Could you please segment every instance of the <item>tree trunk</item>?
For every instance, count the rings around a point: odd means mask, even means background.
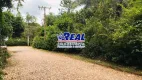
[[[2,8],[0,6],[0,52],[1,54],[1,50],[2,40],[1,36],[2,24]]]
[[[2,20],[2,8],[0,8],[0,28],[2,28],[2,23],[3,25]]]
[[[30,42],[29,43],[30,39],[30,36],[28,34],[27,39],[27,43],[29,47],[31,45],[29,44]]]

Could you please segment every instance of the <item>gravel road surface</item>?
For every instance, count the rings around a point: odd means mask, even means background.
[[[71,58],[63,55],[58,54],[53,54],[53,52],[46,51],[30,48],[32,47],[22,47],[16,46],[18,47],[8,47],[8,49],[11,53],[12,57],[9,59],[9,63],[7,67],[4,70],[5,73],[4,80],[142,80],[142,76],[139,76],[131,74],[124,72],[119,71],[109,68],[104,67],[99,65],[86,62],[74,59]]]

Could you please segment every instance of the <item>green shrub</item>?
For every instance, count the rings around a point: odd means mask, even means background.
[[[43,31],[41,31],[40,30],[39,36],[36,36],[33,41],[32,47],[33,46],[35,48],[41,49],[52,50],[56,50],[57,48],[57,34],[59,34],[59,32],[58,28],[54,26],[49,26],[51,27],[47,27],[46,32],[48,32],[46,35],[46,39],[43,38],[45,37],[40,36],[41,33],[42,35],[43,33]],[[42,29],[41,28],[41,30],[42,30]]]
[[[138,23],[136,19],[135,23],[136,21],[136,24],[128,24],[123,22],[123,18],[122,21],[120,20],[117,21],[119,22],[115,22],[111,20],[110,19],[111,23],[109,24],[109,28],[105,27],[107,26],[102,24],[104,23],[94,20],[93,18],[92,20],[90,19],[86,25],[87,27],[85,31],[86,35],[86,48],[82,51],[83,55],[84,55],[91,58],[95,58],[100,57],[104,59],[105,60],[111,61],[117,63],[125,65],[134,66],[142,66],[142,40],[141,36],[142,36],[141,32],[142,30],[141,25],[142,27],[142,21],[138,20]],[[112,26],[113,28],[115,24],[116,25],[114,30],[111,29]],[[107,28],[107,32],[106,30]]]
[[[0,68],[3,68],[7,61],[5,60],[10,56],[7,51],[8,50],[0,50]]]
[[[90,58],[99,58],[113,62],[126,65],[138,66],[142,66],[142,16],[142,12],[141,3],[138,5],[136,0],[131,2],[131,1],[127,3],[127,7],[123,5],[125,4],[115,5],[117,4],[111,5],[113,2],[111,1],[107,1],[107,2],[102,5],[104,6],[98,7],[86,8],[80,11],[75,14],[64,13],[60,15],[53,25],[55,26],[53,26],[47,27],[46,32],[46,38],[44,41],[43,37],[44,33],[44,29],[40,30],[40,32],[37,32],[39,37],[35,37],[34,42],[33,40],[33,45],[35,48],[39,48],[49,50],[53,50],[67,52],[73,52],[71,53],[77,52],[82,54]],[[67,31],[71,33],[85,33],[85,42],[86,48],[82,50],[83,49],[57,49],[57,39],[56,34],[58,34],[61,32],[67,32]],[[116,11],[115,9],[118,5],[123,10],[118,10]],[[138,0],[139,3],[140,0]]]
[[[56,50],[57,46],[57,41],[56,43],[57,40],[55,39],[57,39],[55,35],[51,35],[53,36],[46,38],[48,39],[43,40],[45,39],[42,37],[37,36],[37,37],[34,38],[32,46],[35,48],[41,49],[52,50]]]
[[[63,49],[57,48],[57,40],[58,42],[57,38],[57,34],[60,34],[61,33],[59,29],[55,26],[49,26],[51,27],[47,27],[46,32],[47,32],[46,37],[46,39],[43,39],[45,38],[40,35],[44,33],[43,32],[42,28],[40,32],[39,30],[39,35],[34,38],[32,46],[35,48],[48,50],[53,51],[58,51],[71,53],[72,52],[77,52],[75,53],[79,52],[77,53],[81,52],[81,49]]]
[[[46,41],[47,46],[46,47],[47,50],[52,50],[50,51],[58,49],[57,48],[57,34],[53,34],[47,38]]]
[[[0,80],[4,79],[1,77],[3,77],[3,73],[2,70],[5,66],[7,62],[7,58],[10,57],[10,56],[7,51],[8,50],[4,50],[0,49]]]
[[[9,39],[6,43],[7,46],[27,46],[27,41],[23,39],[11,39],[13,38]]]
[[[60,18],[59,16],[59,20],[58,18],[55,23],[58,28],[62,31],[67,31],[71,32],[74,31],[73,20],[71,17],[73,15],[71,14],[64,13]]]
[[[33,41],[32,47],[33,46],[35,48],[41,49],[45,49],[46,45],[46,44],[43,37],[36,36]]]

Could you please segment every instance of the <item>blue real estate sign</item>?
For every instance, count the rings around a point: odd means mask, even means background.
[[[65,32],[63,33],[62,33],[57,36],[58,40],[57,48],[85,48],[85,34],[84,33],[82,34],[68,33],[70,32]]]

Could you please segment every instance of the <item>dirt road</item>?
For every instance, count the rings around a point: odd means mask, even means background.
[[[95,64],[89,63],[74,59],[61,55],[57,54],[53,54],[53,52],[48,52],[36,49],[34,49],[30,47],[9,47],[8,50],[11,51],[12,56],[9,60],[8,68],[7,66],[4,72],[8,74],[6,76],[5,74],[4,80],[142,80],[142,76],[139,76],[118,71],[108,68]]]

